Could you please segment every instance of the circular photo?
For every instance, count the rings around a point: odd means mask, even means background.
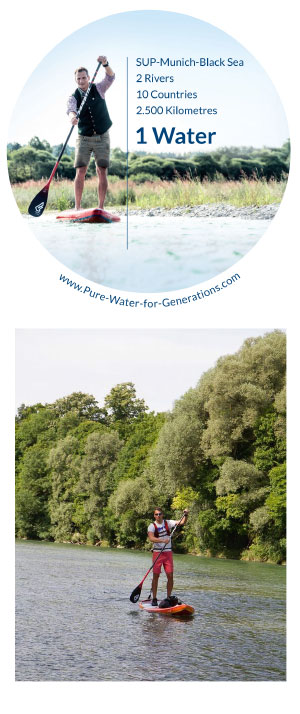
[[[184,14],[143,10],[117,14],[95,21],[69,36],[46,56],[30,77],[15,105],[8,138],[8,169],[15,200],[27,223],[41,244],[67,268],[92,281],[119,290],[142,292],[161,292],[186,288],[208,280],[232,266],[256,244],[276,214],[285,190],[289,169],[289,131],[284,111],[277,93],[267,74],[251,54],[234,39],[216,27]]]

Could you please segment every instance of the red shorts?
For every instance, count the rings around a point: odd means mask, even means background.
[[[172,551],[166,551],[161,553],[161,554],[153,568],[153,573],[159,575],[161,572],[162,564],[166,573],[173,573],[173,556]],[[158,552],[153,552],[153,556],[152,560],[155,561],[158,556]]]

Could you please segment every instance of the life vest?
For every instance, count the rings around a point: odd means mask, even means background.
[[[166,531],[168,536],[170,535],[170,530],[168,524],[166,520],[163,520],[162,527],[164,524],[164,527]],[[160,537],[158,529],[156,523],[154,522],[153,524],[155,532],[154,534],[156,538],[158,538]]]

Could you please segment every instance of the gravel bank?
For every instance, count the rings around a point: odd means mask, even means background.
[[[147,209],[135,208],[130,207],[129,210],[130,215],[151,216],[175,216],[201,217],[205,218],[214,217],[226,217],[231,218],[235,217],[247,219],[252,219],[269,220],[274,218],[278,209],[280,204],[274,204],[257,207],[258,206],[237,207],[226,204],[206,204],[197,206],[182,206],[169,209],[159,207]],[[106,209],[120,216],[126,214],[126,208],[115,210],[112,206]]]

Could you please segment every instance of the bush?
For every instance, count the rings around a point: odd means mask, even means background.
[[[122,189],[117,192],[117,193],[114,198],[115,205],[126,205],[127,203],[127,189]],[[131,186],[128,190],[128,202],[131,203],[135,203],[136,199],[136,195],[132,187],[131,189]]]
[[[145,183],[146,181],[155,182],[158,178],[152,174],[148,173],[141,173],[134,174],[131,178],[132,181],[137,184]]]
[[[264,541],[258,537],[257,537],[249,548],[243,551],[241,557],[242,560],[252,561],[267,562],[278,564],[284,563],[286,558],[286,541],[284,537],[278,542]]]
[[[69,209],[72,207],[72,202],[68,199],[64,193],[62,193],[57,199],[57,207],[59,211],[61,211]]]

